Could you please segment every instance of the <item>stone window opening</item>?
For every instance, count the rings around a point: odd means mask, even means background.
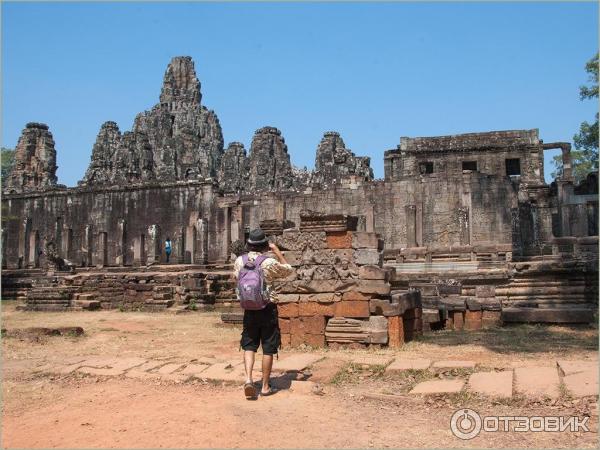
[[[433,167],[433,162],[423,162],[419,163],[419,173],[422,174],[430,174],[434,172]]]
[[[477,161],[462,161],[462,170],[478,171],[477,170]]]
[[[506,170],[506,175],[509,176],[520,176],[521,174],[520,159],[518,158],[510,158],[505,160]]]

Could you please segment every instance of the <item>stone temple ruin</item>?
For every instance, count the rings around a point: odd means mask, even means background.
[[[475,328],[509,322],[577,323],[594,321],[598,304],[598,172],[577,186],[573,180],[568,142],[543,143],[536,129],[486,132],[436,137],[401,138],[398,147],[384,152],[385,179],[374,180],[369,158],[354,155],[337,132],[326,131],[317,147],[314,171],[293,167],[282,132],[268,125],[256,131],[248,152],[240,142],[225,143],[217,115],[202,104],[202,95],[192,59],[176,56],[167,67],[158,105],[136,117],[131,131],[122,132],[114,121],[102,124],[93,148],[90,165],[76,188],[57,184],[55,144],[47,124],[28,123],[16,147],[16,163],[3,193],[2,260],[3,298],[19,298],[30,311],[105,308],[146,309],[192,309],[235,305],[231,275],[231,259],[250,229],[260,226],[283,248],[296,267],[296,275],[282,283],[282,329],[290,346],[302,342],[314,345],[357,342],[400,345],[401,340],[432,328]],[[560,179],[548,186],[544,181],[544,150],[561,149],[564,169]],[[164,241],[168,235],[174,245],[171,264],[165,265]]]

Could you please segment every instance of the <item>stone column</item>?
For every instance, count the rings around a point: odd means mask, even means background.
[[[366,232],[374,232],[375,230],[375,223],[374,204],[370,203],[366,205],[365,210],[365,212]]]
[[[29,250],[28,267],[33,268],[38,268],[40,265],[40,242],[39,233],[36,229],[30,233],[29,240]]]
[[[470,245],[470,229],[469,212],[469,208],[465,207],[459,207],[458,210],[459,235],[460,245]]]
[[[145,265],[146,260],[145,251],[145,235],[143,234],[138,237],[134,239],[133,248],[134,252],[133,259],[133,265],[136,266]]]
[[[222,253],[222,257],[225,262],[228,262],[230,258],[230,254],[229,252],[231,240],[231,207],[223,207],[223,213],[224,227],[223,234],[222,238],[223,238],[221,251]]]
[[[73,235],[73,230],[69,228],[64,228],[63,230],[64,236],[62,240],[62,254],[63,258],[68,259],[66,260],[72,261],[72,257]]]
[[[84,238],[82,251],[84,256],[84,264],[89,267],[92,266],[93,252],[93,230],[92,225],[86,225],[84,232]]]
[[[188,264],[192,264],[196,262],[195,247],[196,249],[197,231],[195,225],[185,227],[184,258],[184,263]]]
[[[406,231],[407,247],[417,247],[416,226],[416,205],[405,205]]]
[[[207,219],[198,219],[197,224],[198,253],[197,263],[202,264],[206,264],[208,261],[209,238],[208,221]]]
[[[573,181],[572,169],[571,150],[571,145],[567,143],[561,145],[563,168],[563,173],[561,179],[565,181]]]
[[[21,232],[19,236],[19,252],[18,257],[19,259],[18,268],[24,268],[28,265],[29,251],[29,240],[29,236],[31,232],[31,218],[25,218],[22,223]]]
[[[157,263],[161,263],[161,231],[159,226],[155,224],[148,226],[148,237],[146,240],[146,258],[147,264]]]
[[[231,242],[241,239],[243,239],[243,208],[241,205],[237,205],[232,208],[231,233]]]
[[[179,231],[179,236],[176,241],[177,263],[182,265],[185,261],[185,256],[186,228],[182,227]]]
[[[59,256],[65,258],[66,256],[63,252],[62,240],[62,236],[63,222],[61,217],[57,217],[55,223],[54,237],[56,250]]]
[[[108,239],[107,232],[100,232],[98,236],[99,244],[97,266],[104,267],[108,265]]]
[[[7,268],[7,262],[6,253],[7,253],[6,249],[7,237],[7,233],[6,229],[2,229],[1,242],[1,252],[2,262],[1,267],[3,268]]]
[[[116,244],[116,264],[120,266],[125,266],[127,262],[127,250],[126,246],[127,230],[127,224],[125,219],[119,219],[117,226],[117,232],[118,234]]]

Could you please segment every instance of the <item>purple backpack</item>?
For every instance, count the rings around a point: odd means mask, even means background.
[[[242,256],[243,267],[240,269],[238,277],[237,292],[241,307],[246,310],[263,310],[269,302],[269,297],[261,265],[267,257],[263,255],[258,256],[255,260],[250,260],[247,253]]]

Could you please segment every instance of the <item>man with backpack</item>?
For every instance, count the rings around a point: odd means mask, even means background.
[[[286,277],[291,274],[292,269],[277,246],[269,242],[261,228],[251,231],[247,240],[247,248],[248,252],[238,257],[234,264],[234,272],[237,279],[237,292],[240,304],[244,311],[243,328],[241,340],[241,346],[244,351],[244,359],[246,374],[246,382],[244,386],[244,392],[247,398],[255,398],[257,394],[252,378],[252,372],[256,353],[260,344],[263,350],[262,369],[262,384],[260,395],[265,396],[275,393],[269,383],[269,379],[273,362],[273,355],[277,354],[281,342],[277,310],[277,293],[271,289],[271,284],[274,280]],[[269,257],[264,254],[271,250],[276,258]]]

